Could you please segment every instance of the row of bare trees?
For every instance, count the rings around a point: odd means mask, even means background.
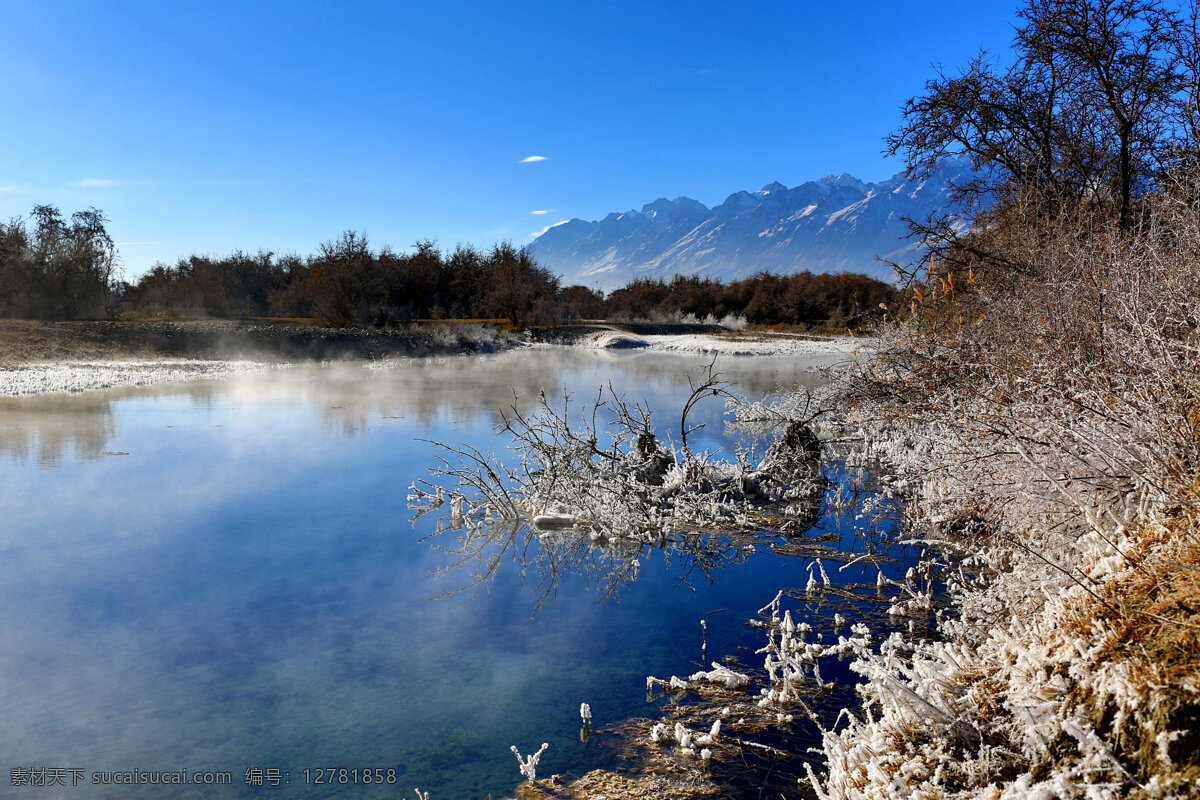
[[[882,317],[883,308],[894,304],[899,294],[892,285],[859,273],[815,273],[803,272],[785,275],[763,272],[746,279],[727,283],[693,276],[678,276],[669,281],[638,279],[611,293],[602,308],[609,319],[669,318],[678,315],[720,319],[730,315],[744,318],[753,324],[833,325],[859,325]]]
[[[135,284],[123,288],[123,308],[130,313],[160,316],[244,317],[249,316],[313,317],[322,324],[341,327],[385,326],[415,319],[453,317],[502,317],[522,326],[551,306],[559,288],[557,276],[535,263],[527,253],[504,241],[485,252],[464,245],[444,254],[431,242],[418,242],[411,254],[400,254],[387,247],[375,251],[364,236],[350,230],[336,240],[323,243],[316,253],[306,258],[290,255],[277,258],[267,251],[251,256],[239,251],[225,258],[194,256],[181,260],[173,267],[158,264]]]

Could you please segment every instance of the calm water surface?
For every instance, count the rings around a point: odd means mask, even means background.
[[[437,572],[454,559],[427,538],[435,520],[413,520],[405,502],[409,483],[425,475],[436,450],[426,439],[504,449],[494,434],[500,410],[514,404],[527,410],[541,389],[589,400],[601,384],[651,404],[662,427],[678,426],[677,410],[705,360],[697,356],[548,349],[479,357],[402,361],[385,368],[350,365],[278,369],[262,375],[147,389],[0,401],[0,766],[6,791],[19,798],[397,797],[418,786],[437,800],[508,795],[520,778],[509,745],[528,753],[549,742],[539,773],[578,772],[614,763],[613,736],[579,740],[579,703],[590,702],[596,728],[656,710],[645,698],[645,675],[690,674],[701,657],[698,619],[707,617],[709,658],[763,642],[744,622],[783,585],[804,585],[808,563],[763,549],[725,565],[710,581],[686,556],[662,552],[644,555],[639,579],[602,604],[595,575],[561,575],[551,598],[535,616],[537,590],[511,561],[480,593],[443,594],[470,581],[470,571]],[[12,769],[44,767],[95,770],[222,770],[233,774],[232,787],[8,788]],[[716,365],[743,395],[755,396],[818,377],[796,358],[725,358]],[[305,768],[396,769],[395,786],[305,786]],[[733,447],[716,402],[700,409],[701,447]],[[290,784],[247,788],[246,771],[279,769]]]

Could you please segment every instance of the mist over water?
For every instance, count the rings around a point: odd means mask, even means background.
[[[541,612],[514,562],[476,593],[450,593],[472,577],[462,572],[434,573],[452,561],[429,518],[413,521],[406,504],[407,487],[434,463],[434,440],[504,450],[494,431],[504,408],[531,409],[543,389],[550,398],[567,391],[582,406],[605,384],[655,409],[660,431],[675,430],[688,383],[710,359],[686,355],[547,349],[483,356],[287,368],[227,379],[62,397],[0,399],[0,708],[0,767],[230,771],[232,787],[108,787],[27,789],[35,797],[393,797],[419,786],[434,798],[504,796],[520,781],[510,743],[529,753],[549,741],[540,776],[613,764],[611,737],[578,738],[580,702],[591,703],[595,728],[656,711],[644,696],[645,675],[690,674],[700,656],[698,619],[707,615],[709,657],[761,642],[743,623],[784,584],[804,585],[804,562],[765,551],[729,560],[711,582],[678,553],[651,553],[617,602],[601,603],[592,575],[561,575]],[[820,381],[811,363],[791,358],[720,358],[716,367],[747,397]],[[320,767],[397,769],[397,786],[306,786],[303,769]],[[733,448],[716,401],[698,407],[694,448]],[[279,768],[291,777],[287,787],[247,788],[243,776],[249,768]]]

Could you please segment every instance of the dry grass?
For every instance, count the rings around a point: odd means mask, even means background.
[[[156,356],[148,337],[113,337],[108,326],[84,322],[47,322],[12,320],[0,320],[0,367],[29,363],[68,360],[124,359]]]
[[[718,788],[703,780],[648,774],[628,776],[596,769],[567,785],[557,776],[535,782],[526,782],[517,789],[516,800],[612,800],[700,800],[718,796]]]
[[[1135,769],[1142,783],[1159,776],[1161,784],[1200,792],[1200,540],[1195,529],[1183,521],[1177,521],[1144,543],[1145,553],[1133,553],[1133,558],[1146,557],[1124,580],[1111,583],[1104,595],[1106,605],[1095,604],[1093,622],[1108,629],[1103,648],[1096,654],[1095,663],[1113,668],[1126,665],[1141,695],[1132,713],[1121,714],[1121,699],[1099,694],[1078,698],[1091,712],[1091,718],[1098,730],[1105,731],[1119,756]]]

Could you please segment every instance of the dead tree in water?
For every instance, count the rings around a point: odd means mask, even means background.
[[[437,482],[421,481],[414,485],[411,500],[418,509],[452,496],[460,506],[463,525],[482,524],[487,520],[524,520],[542,529],[569,529],[591,540],[617,540],[653,543],[692,532],[757,528],[769,514],[775,520],[819,502],[825,483],[821,467],[821,447],[810,426],[811,419],[781,417],[774,422],[784,430],[760,461],[740,450],[732,460],[692,450],[685,438],[703,426],[688,424],[689,415],[705,396],[736,400],[710,364],[685,401],[679,424],[680,446],[664,446],[653,429],[650,410],[640,404],[631,404],[609,386],[574,421],[569,396],[553,407],[543,393],[536,412],[527,415],[513,408],[502,428],[510,437],[516,460],[505,462],[471,448],[439,444],[445,452],[441,465],[432,471]],[[810,510],[799,516],[816,519]],[[445,478],[453,485],[439,486]]]

